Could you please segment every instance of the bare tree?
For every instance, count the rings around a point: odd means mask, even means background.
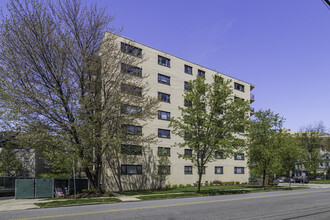
[[[120,44],[115,33],[119,30],[108,28],[114,17],[106,15],[105,10],[93,5],[89,8],[78,0],[59,0],[54,5],[51,1],[31,0],[13,0],[7,5],[9,16],[2,15],[0,30],[0,74],[1,78],[0,87],[0,107],[4,112],[2,119],[8,121],[16,129],[22,130],[20,140],[29,139],[45,151],[47,146],[41,137],[48,136],[53,136],[61,139],[61,145],[56,149],[68,152],[78,158],[82,165],[83,169],[94,188],[99,188],[104,154],[109,147],[129,141],[143,142],[152,139],[151,137],[135,136],[131,140],[122,134],[122,124],[137,124],[139,120],[152,117],[158,104],[155,99],[145,95],[146,85],[143,81],[143,76],[137,72],[124,71],[126,66],[139,66],[145,59],[142,55],[125,53],[120,50]],[[126,103],[144,110],[131,114],[122,114],[122,108]]]

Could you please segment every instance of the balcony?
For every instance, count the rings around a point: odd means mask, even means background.
[[[251,117],[253,114],[254,116],[255,110],[252,106],[250,109],[250,113]]]
[[[254,94],[250,94],[250,103],[253,103],[255,101],[255,97]]]

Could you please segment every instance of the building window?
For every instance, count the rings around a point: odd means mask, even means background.
[[[158,82],[163,84],[170,85],[170,77],[160,74],[158,74]]]
[[[205,166],[201,168],[202,170],[202,174],[206,174],[206,167]]]
[[[236,102],[239,100],[244,101],[244,99],[236,96],[234,98],[235,103]]]
[[[192,101],[190,101],[185,99],[184,102],[184,106],[187,107],[192,107]]]
[[[169,140],[170,136],[170,130],[162,129],[158,129],[158,137],[161,138],[168,138]]]
[[[244,160],[244,154],[242,153],[238,153],[234,155],[234,159],[237,160]]]
[[[142,146],[132,145],[122,145],[121,148],[121,153],[127,155],[142,155]]]
[[[238,83],[234,83],[234,88],[237,90],[244,92],[244,85],[242,85]]]
[[[138,57],[140,57],[141,59],[142,55],[142,49],[129,45],[125,43],[121,42],[121,50],[124,54],[125,53]]]
[[[244,167],[234,167],[234,174],[244,174]]]
[[[215,166],[215,174],[223,174],[223,167],[221,166]]]
[[[25,147],[25,152],[28,152],[26,153],[30,152],[30,147]]]
[[[170,103],[170,95],[165,93],[158,92],[158,100],[163,102]]]
[[[193,174],[192,167],[193,166],[184,166],[184,174]]]
[[[137,106],[129,105],[123,105],[122,108],[122,113],[125,114],[138,114],[142,112],[142,108]]]
[[[123,128],[125,134],[136,135],[141,135],[142,133],[142,126],[128,125],[122,125],[122,129]]]
[[[133,66],[122,63],[121,66],[121,73],[124,73],[140,77],[142,77],[142,69],[138,67]]]
[[[192,75],[192,67],[187,65],[184,65],[184,72],[188,74]]]
[[[170,155],[170,148],[162,147],[158,147],[158,155],[161,155],[164,150],[166,152],[169,157]]]
[[[224,159],[224,153],[222,152],[215,152],[215,158],[218,159]]]
[[[142,165],[121,165],[121,174],[133,175],[134,174],[142,174]]]
[[[30,163],[30,158],[26,157],[24,159],[25,164],[26,163]]]
[[[204,77],[205,79],[205,71],[199,70],[198,71],[198,76]]]
[[[142,88],[131,85],[125,84],[121,84],[121,91],[128,94],[142,97]]]
[[[200,158],[204,157],[204,151],[203,150],[199,150],[197,154],[197,157]]]
[[[192,156],[192,150],[190,149],[184,149],[184,155],[187,156]]]
[[[187,90],[192,90],[190,83],[185,81],[184,84],[184,89]]]
[[[158,111],[158,119],[165,120],[170,120],[170,112],[160,111]]]
[[[170,67],[170,59],[160,56],[158,56],[158,64],[161,65],[168,67]]]
[[[161,175],[170,175],[170,166],[168,165],[161,165],[159,166],[158,167],[158,174]]]

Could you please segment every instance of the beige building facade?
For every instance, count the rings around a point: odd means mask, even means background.
[[[131,40],[118,36],[118,49],[138,57],[142,55],[147,58],[145,62],[138,66],[142,71],[142,75],[147,76],[144,80],[148,81],[149,87],[148,94],[159,98],[160,102],[158,113],[158,117],[146,123],[142,128],[142,134],[149,134],[153,133],[157,135],[157,143],[150,146],[151,150],[145,153],[150,155],[144,155],[142,160],[138,155],[132,156],[134,159],[128,164],[122,164],[122,176],[124,184],[132,184],[130,189],[143,187],[142,185],[151,183],[153,178],[145,169],[147,166],[151,171],[153,169],[150,163],[155,163],[158,157],[157,153],[161,148],[165,148],[170,155],[169,159],[171,160],[170,173],[166,182],[168,184],[194,184],[198,179],[197,168],[192,165],[190,161],[178,157],[178,154],[184,154],[186,149],[179,148],[176,143],[180,143],[184,140],[173,134],[169,125],[169,118],[180,116],[179,106],[184,106],[184,100],[183,95],[185,87],[185,82],[195,79],[197,75],[204,75],[207,83],[212,83],[214,74],[226,79],[230,79],[233,90],[234,96],[247,100],[254,101],[254,97],[251,93],[254,87],[253,85],[244,81],[234,78],[189,61]],[[238,152],[237,157],[227,158],[219,158],[207,165],[202,181],[210,183],[216,180],[223,181],[231,181],[248,182],[249,174],[249,169],[247,165],[247,158],[245,152]],[[112,188],[111,184],[104,177],[103,184],[107,187]],[[109,176],[109,171],[105,168],[104,175]],[[139,179],[147,180],[138,185]],[[251,115],[253,110],[251,107]]]

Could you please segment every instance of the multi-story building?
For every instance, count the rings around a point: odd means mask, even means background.
[[[138,67],[143,74],[148,75],[145,79],[148,83],[150,87],[148,93],[153,96],[158,97],[160,101],[160,106],[158,110],[158,117],[148,123],[142,127],[142,133],[145,134],[157,133],[157,143],[151,146],[153,158],[157,158],[157,152],[164,148],[170,156],[171,163],[170,174],[167,179],[167,183],[174,184],[190,184],[195,183],[198,179],[197,168],[193,167],[190,161],[178,157],[178,153],[182,154],[189,153],[189,149],[180,148],[175,144],[184,141],[179,137],[174,135],[169,127],[169,118],[181,116],[178,107],[184,105],[184,100],[183,95],[186,83],[190,80],[194,80],[199,75],[204,75],[207,83],[213,83],[213,75],[218,75],[225,79],[232,80],[231,85],[234,96],[247,100],[254,101],[254,95],[250,92],[255,88],[252,84],[229,76],[181,58],[128,39],[118,35],[118,49],[133,56],[141,57],[142,55],[148,58]],[[249,174],[249,170],[247,164],[247,158],[244,152],[237,152],[239,153],[231,158],[219,158],[207,165],[202,182],[211,182],[215,180],[226,181],[231,181],[248,182]],[[131,178],[127,178],[124,182],[137,181],[136,175],[145,175],[145,165],[140,163],[136,160],[134,163],[121,165],[123,175],[130,174]],[[253,108],[251,108],[251,114],[253,114]],[[106,181],[102,182],[107,185]]]

